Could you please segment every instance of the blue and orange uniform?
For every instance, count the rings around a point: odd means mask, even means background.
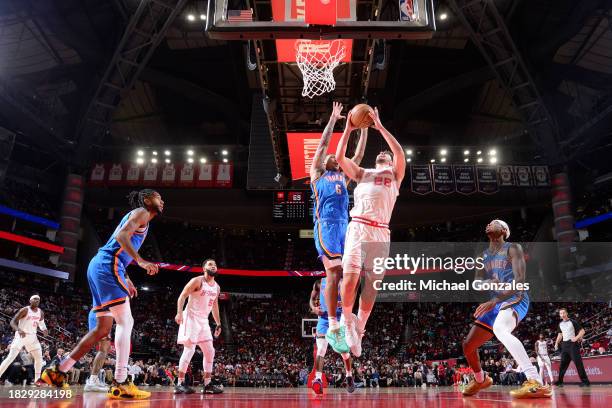
[[[132,210],[124,216],[106,244],[98,250],[98,252],[92,259],[89,264],[87,272],[88,281],[93,299],[93,311],[96,313],[108,311],[110,307],[124,303],[129,294],[125,274],[127,266],[132,262],[133,258],[124,250],[116,239],[116,235],[127,221],[134,210]],[[134,232],[130,239],[131,244],[136,251],[139,250],[146,237],[148,229],[148,225]]]
[[[485,276],[484,279],[496,279],[500,282],[508,283],[514,281],[514,274],[512,268],[512,262],[508,255],[508,252],[512,244],[506,241],[498,252],[492,253],[489,248],[483,252]],[[522,291],[501,302],[497,303],[495,307],[476,320],[475,324],[492,333],[493,324],[500,310],[512,308],[518,324],[527,314],[529,307],[529,297],[527,291]],[[493,291],[492,297],[497,294]]]
[[[316,246],[320,259],[324,256],[331,260],[337,259],[341,259],[344,250],[345,238],[348,222],[348,212],[349,198],[345,175],[340,171],[326,170],[323,174],[311,183],[315,205],[313,213],[315,246]]]
[[[318,335],[319,334],[326,335],[329,327],[329,322],[328,311],[324,296],[325,289],[326,283],[326,278],[322,278],[320,285],[319,302],[319,307],[323,314],[319,316],[316,329]],[[338,321],[340,321],[342,314],[342,309],[339,305],[336,310],[336,316]],[[340,292],[338,292],[338,304],[341,304]]]

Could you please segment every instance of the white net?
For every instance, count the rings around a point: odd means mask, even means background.
[[[303,75],[304,87],[303,86],[302,96],[310,98],[322,95],[335,89],[335,80],[333,75],[333,71],[339,64],[346,55],[346,48],[343,40],[323,41],[299,40],[295,41],[296,57],[296,62]]]

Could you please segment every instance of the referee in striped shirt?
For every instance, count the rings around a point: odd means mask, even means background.
[[[584,328],[575,320],[569,318],[567,309],[561,308],[559,313],[562,320],[559,324],[559,332],[555,344],[555,350],[557,350],[561,341],[561,359],[558,380],[554,385],[563,386],[563,378],[571,360],[575,364],[578,374],[582,382],[580,386],[590,386],[590,382],[585,371],[580,353],[579,343],[585,334]]]

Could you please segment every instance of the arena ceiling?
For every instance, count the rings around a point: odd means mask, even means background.
[[[84,137],[83,121],[111,60],[141,2],[134,0],[68,0],[60,2],[41,0],[6,0],[0,7],[0,125],[18,132],[24,140],[60,160],[73,161],[76,155],[85,156],[99,145],[112,147],[172,144],[221,145],[248,146],[252,95],[261,91],[258,75],[247,68],[246,43],[210,40],[203,32],[201,21],[189,22],[185,14],[204,10],[205,3],[200,1],[170,1],[177,9],[168,12],[169,25],[162,30],[163,36],[129,88],[121,91],[120,98],[114,101],[104,132]],[[537,156],[542,146],[536,148],[509,94],[496,77],[470,36],[449,0],[435,1],[437,13],[448,12],[448,19],[438,22],[437,31],[431,40],[394,41],[386,43],[384,68],[374,70],[370,79],[367,102],[380,107],[383,119],[403,143],[415,146],[444,145],[512,144]],[[612,0],[495,0],[495,4],[547,107],[557,125],[559,143],[572,153],[566,158],[582,162],[586,167],[609,166],[612,110]],[[290,124],[292,128],[313,130],[321,127],[306,116]],[[360,100],[361,95],[351,94],[346,101],[354,103]]]

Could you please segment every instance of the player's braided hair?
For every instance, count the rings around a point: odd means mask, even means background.
[[[146,208],[144,201],[144,199],[153,196],[157,191],[150,189],[142,189],[142,190],[130,192],[128,196],[128,201],[133,210],[140,207]]]

